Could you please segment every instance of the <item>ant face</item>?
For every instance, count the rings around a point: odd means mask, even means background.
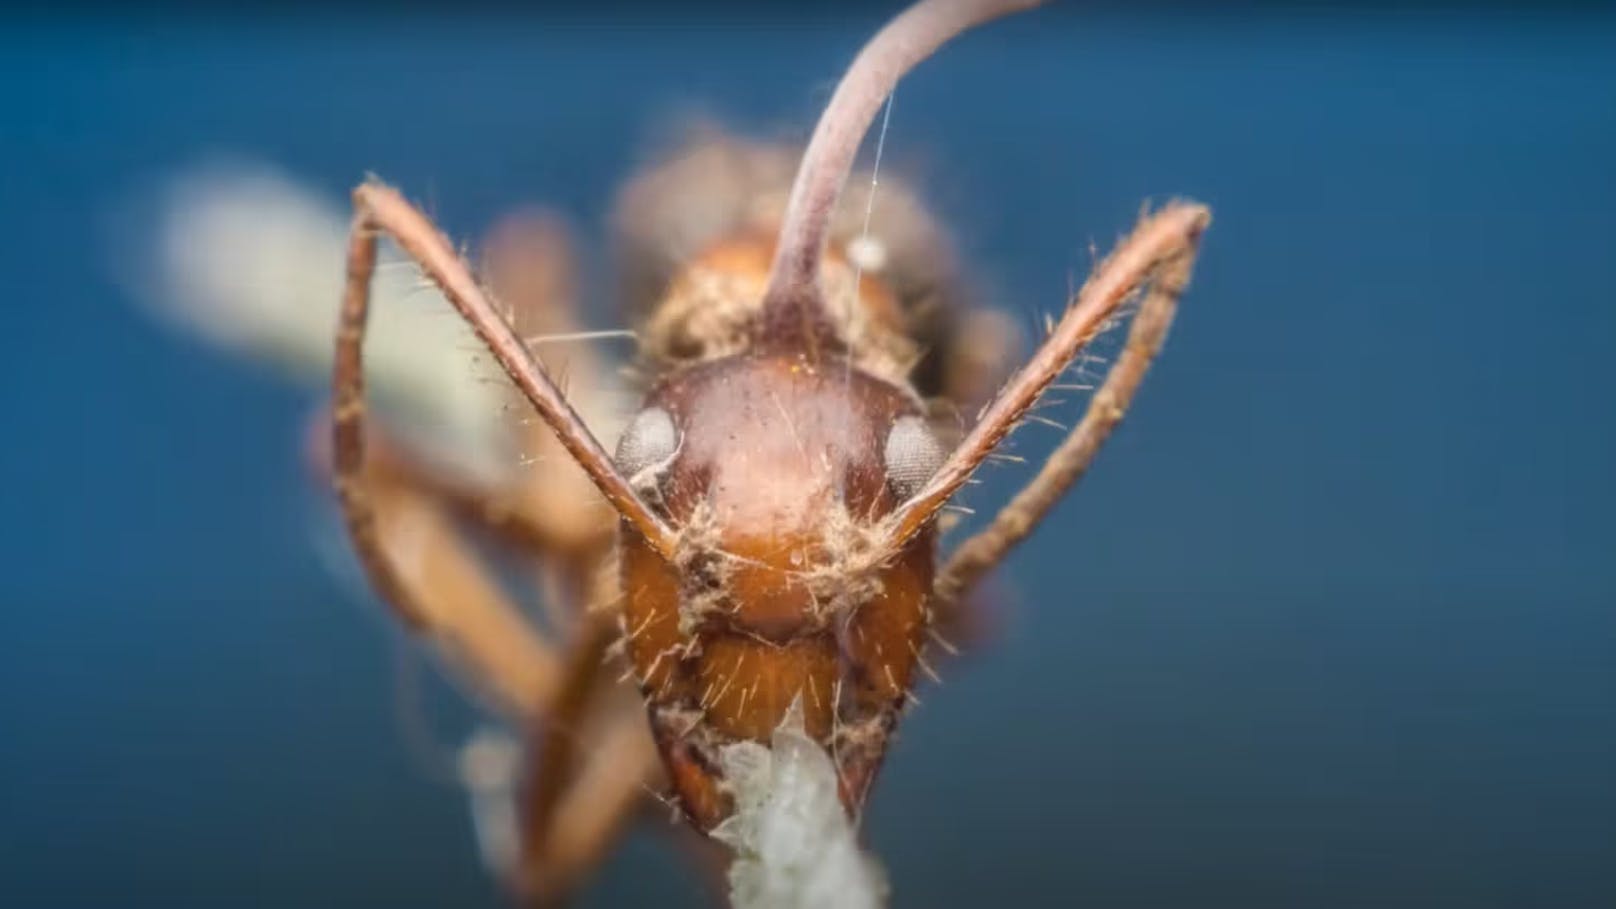
[[[656,734],[688,812],[705,829],[722,818],[712,747],[729,741],[766,739],[795,701],[800,704],[809,735],[832,745],[850,808],[861,795],[908,691],[922,633],[932,570],[931,533],[918,534],[889,554],[882,521],[937,468],[943,457],[911,392],[849,367],[839,356],[815,361],[801,354],[765,353],[730,357],[684,370],[657,385],[619,443],[618,465],[645,498],[658,504],[680,540],[671,561],[632,540],[623,541],[624,624]],[[694,717],[702,718],[698,735],[680,727]]]

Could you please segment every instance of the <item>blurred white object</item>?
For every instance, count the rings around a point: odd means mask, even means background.
[[[497,727],[485,727],[476,731],[459,752],[459,770],[461,781],[469,796],[474,833],[483,864],[499,879],[508,879],[515,874],[519,860],[520,834],[516,803],[516,788],[522,748],[513,736]]]
[[[273,365],[312,385],[328,383],[344,277],[348,219],[345,209],[263,164],[214,164],[183,173],[159,187],[154,212],[143,212],[141,232],[129,232],[123,241],[121,277],[151,309],[171,323],[218,346]],[[513,441],[504,411],[509,385],[496,367],[481,356],[482,347],[452,308],[389,243],[385,245],[372,288],[371,325],[366,344],[366,373],[376,405],[413,448],[432,459],[488,479],[511,469]]]
[[[728,873],[734,909],[874,909],[885,904],[888,890],[884,874],[876,861],[859,850],[856,831],[839,800],[836,770],[829,756],[804,730],[800,705],[795,703],[772,737],[770,748],[749,741],[723,747],[720,758],[735,801],[735,813],[711,831],[713,837],[734,849],[735,857]]]

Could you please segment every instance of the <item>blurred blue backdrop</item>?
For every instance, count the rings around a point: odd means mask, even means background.
[[[877,789],[867,827],[894,880],[896,905],[1293,906],[1616,906],[1616,331],[1616,20],[1588,14],[1442,13],[1036,16],[998,26],[949,49],[900,86],[886,148],[891,162],[920,162],[930,191],[999,300],[1029,315],[1050,310],[1145,201],[1182,193],[1210,203],[1217,215],[1178,326],[1131,419],[1078,492],[1014,559],[1005,578],[1015,595],[1002,641],[923,695]],[[372,170],[429,203],[455,237],[471,237],[518,202],[556,205],[594,242],[613,187],[641,161],[658,124],[694,105],[744,129],[806,131],[839,71],[884,11],[793,21],[783,13],[716,9],[644,23],[599,16],[393,19],[379,14],[197,20],[150,16],[14,21],[0,29],[0,264],[12,297],[0,385],[0,867],[6,906],[497,906],[478,865],[460,792],[426,777],[399,724],[396,634],[321,561],[310,535],[327,516],[298,459],[298,432],[315,395],[167,331],[137,310],[107,269],[108,219],[120,198],[213,152],[251,154],[337,195]],[[664,841],[638,834],[587,892],[587,905],[701,905],[704,890]],[[447,744],[464,727],[443,692],[427,698],[427,720]],[[973,504],[1004,496],[1015,473],[999,471]]]

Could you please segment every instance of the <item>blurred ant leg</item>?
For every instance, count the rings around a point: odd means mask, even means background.
[[[605,614],[591,614],[577,629],[567,652],[560,682],[542,713],[530,751],[531,774],[526,783],[522,828],[524,853],[545,851],[556,806],[563,790],[572,780],[586,730],[582,727],[607,668],[604,664],[609,647],[617,635],[616,622]]]
[[[373,477],[374,482],[409,487],[437,502],[457,519],[480,529],[519,552],[544,559],[569,552],[567,541],[554,535],[549,527],[527,511],[513,507],[507,491],[486,488],[448,471],[439,470],[410,456],[407,449],[392,440],[376,425],[366,429],[367,451],[366,474]],[[308,447],[311,461],[320,475],[329,479],[332,474],[329,431],[330,411],[324,411],[312,424]]]
[[[373,544],[385,558],[399,566],[392,574],[395,588],[383,598],[411,630],[428,640],[477,691],[492,700],[504,715],[523,722],[538,715],[561,681],[560,659],[551,646],[535,633],[519,609],[487,572],[457,527],[453,511],[431,488],[417,485],[381,457],[368,463],[357,481],[365,485],[373,518]]]
[[[504,216],[488,232],[478,264],[479,273],[494,298],[507,308],[510,322],[521,334],[543,334],[573,332],[582,328],[577,312],[575,255],[569,233],[558,215],[539,209],[526,209]]]
[[[638,696],[615,680],[622,667],[611,655],[622,633],[619,608],[620,588],[614,559],[598,563],[589,578],[584,608],[558,689],[550,701],[529,752],[529,768],[522,795],[520,853],[517,884],[524,896],[537,905],[559,902],[602,859],[630,810],[640,802],[661,765]]]
[[[646,722],[642,705],[638,701],[626,702],[594,742],[589,762],[569,781],[553,808],[552,818],[542,840],[525,841],[520,884],[527,899],[535,906],[557,905],[601,863],[624,826],[647,801],[649,794],[664,788],[660,758]]]
[[[1046,461],[1036,476],[997,514],[989,526],[959,545],[941,569],[934,586],[938,610],[952,609],[983,575],[999,564],[1011,548],[1026,538],[1086,471],[1099,450],[1124,415],[1166,335],[1175,314],[1177,303],[1190,277],[1195,251],[1194,235],[1187,235],[1186,241],[1162,254],[1150,269],[1137,276],[1148,283],[1142,305],[1133,320],[1125,346],[1100,388],[1093,394],[1084,417]],[[1110,259],[1099,267],[1098,276],[1111,266]]]
[[[537,767],[530,781],[538,807],[523,820],[543,822],[535,836],[521,836],[519,873],[547,893],[562,897],[602,860],[621,826],[654,782],[660,765],[638,699],[629,699],[612,712],[594,711],[592,696],[610,667],[603,662],[617,631],[610,608],[615,592],[615,573],[600,570],[589,616],[565,661],[533,631],[485,574],[454,526],[455,511],[468,509],[472,500],[446,501],[439,495],[442,479],[402,460],[371,431],[372,453],[364,474],[384,543],[393,552],[409,552],[411,571],[400,574],[414,595],[402,605],[423,619],[406,621],[453,656],[472,683],[497,701],[504,715],[520,725],[544,724],[535,754]],[[591,728],[599,758],[580,772],[575,767],[585,726],[610,729]],[[313,460],[323,468],[329,461],[314,443]],[[591,721],[591,713],[605,714],[601,721]]]
[[[560,684],[545,708],[528,750],[528,768],[521,797],[521,850],[517,884],[524,894],[538,902],[565,892],[569,881],[577,879],[575,864],[589,861],[594,856],[555,852],[557,845],[570,837],[559,816],[562,804],[584,776],[580,769],[587,750],[590,758],[600,758],[600,725],[589,721],[602,713],[596,709],[610,682],[607,674],[616,670],[607,662],[610,647],[620,634],[614,614],[590,609],[578,627],[567,656]],[[630,714],[639,725],[645,724],[640,710],[631,710]]]
[[[564,377],[569,399],[592,426],[599,426],[610,413],[603,404],[614,389],[613,374],[583,339],[573,339],[585,326],[577,308],[575,257],[569,235],[558,216],[534,209],[507,216],[489,232],[478,268],[495,301],[506,308],[506,318],[553,375]],[[550,427],[534,418],[516,434],[522,441],[524,462],[541,466],[523,471],[511,494],[507,510],[521,515],[523,522],[542,530],[554,548],[574,554],[604,549],[616,527],[615,515],[604,505],[586,473],[574,463]]]
[[[942,397],[957,404],[960,411],[973,411],[988,402],[1014,370],[1016,354],[1021,350],[1022,336],[1014,320],[1005,311],[989,308],[977,308],[960,313],[958,325],[944,351]]]
[[[488,488],[450,471],[440,470],[410,455],[408,449],[393,442],[381,428],[372,425],[366,429],[367,459],[365,470],[373,482],[408,488],[436,502],[440,508],[462,524],[484,531],[496,540],[537,561],[545,606],[555,628],[568,628],[574,621],[578,605],[584,601],[584,587],[588,574],[610,548],[610,533],[582,538],[559,534],[553,523],[541,520],[535,510],[519,506],[517,489]],[[331,477],[329,414],[313,422],[307,446],[311,462],[322,476]],[[596,495],[596,508],[604,507]]]

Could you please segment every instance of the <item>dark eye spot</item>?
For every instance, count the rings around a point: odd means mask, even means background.
[[[654,468],[669,460],[679,448],[679,434],[670,414],[662,408],[652,407],[641,411],[626,428],[618,441],[615,458],[618,468],[627,478],[632,479],[649,468]]]
[[[918,416],[904,416],[895,421],[889,433],[884,450],[884,460],[887,472],[887,481],[896,495],[902,500],[914,495],[928,481],[941,465],[947,453],[938,441],[925,420]]]

